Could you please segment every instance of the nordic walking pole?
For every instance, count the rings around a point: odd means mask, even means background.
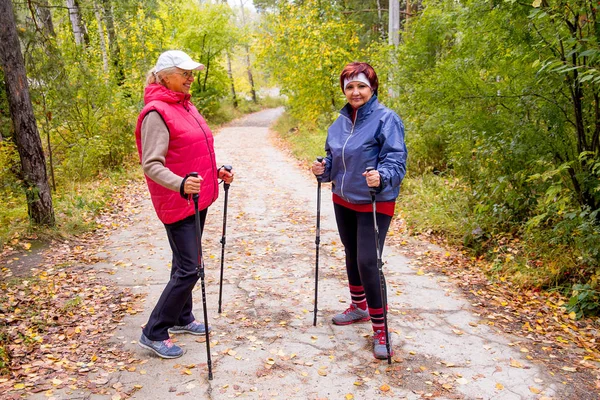
[[[316,238],[315,242],[316,246],[315,272],[315,288],[314,311],[314,315],[313,326],[316,326],[317,318],[318,287],[318,274],[319,256],[320,234],[320,215],[321,193],[321,175],[316,176],[317,182],[317,211],[316,234]],[[323,160],[323,157],[317,157],[317,161],[321,164]]]
[[[224,182],[224,201],[223,224],[222,237],[220,241],[222,245],[221,252],[221,265],[219,287],[218,314],[222,312],[221,304],[222,306],[222,291],[224,268],[224,255],[226,240],[226,230],[227,212],[228,196],[228,192],[230,184]],[[223,165],[223,167],[227,172],[231,172],[233,166],[229,165]]]
[[[207,356],[208,376],[208,380],[213,380],[210,346],[209,328],[206,301],[205,284],[204,277],[205,279],[204,263],[202,255],[201,240],[202,233],[201,228],[200,214],[198,207],[199,194],[192,194],[195,210],[195,216],[196,238],[198,249],[198,258],[197,271],[201,281],[201,288],[203,308]],[[188,176],[198,177],[198,172],[191,172]]]
[[[391,357],[390,340],[387,317],[387,291],[385,278],[383,272],[382,259],[382,255],[380,247],[379,234],[379,230],[376,215],[376,203],[375,198],[376,193],[374,188],[369,187],[372,205],[375,235],[377,258],[377,266],[379,274],[381,295],[384,320],[384,326],[386,341],[386,347],[388,364],[391,364]],[[367,172],[374,170],[376,169],[373,167],[366,167]]]

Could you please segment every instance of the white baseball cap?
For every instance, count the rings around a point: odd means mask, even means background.
[[[159,57],[155,66],[155,72],[158,72],[167,68],[173,67],[177,67],[184,70],[200,70],[204,69],[204,65],[192,60],[191,57],[184,52],[179,50],[170,50],[162,53]]]

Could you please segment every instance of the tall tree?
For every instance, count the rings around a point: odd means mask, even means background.
[[[257,98],[254,83],[253,75],[251,66],[250,55],[250,50],[249,46],[246,42],[244,45],[246,64],[248,79],[250,85],[251,91],[251,95],[254,103],[257,103]],[[246,26],[246,22],[245,9],[244,4],[246,3],[242,0],[240,0],[241,6],[242,23]]]
[[[227,48],[225,52],[226,53],[227,71],[228,77],[230,81],[230,86],[233,104],[234,108],[238,108],[238,103],[236,93],[233,75],[231,59],[231,55],[230,53],[231,49]],[[227,4],[227,0],[222,0],[222,4]]]
[[[119,84],[123,83],[125,79],[125,74],[120,59],[120,47],[117,38],[111,0],[102,0],[103,2],[105,21],[108,38],[109,49],[114,76]]]
[[[66,5],[69,12],[69,16],[76,44],[79,46],[84,45],[89,45],[89,37],[84,23],[82,19],[78,1],[76,0],[66,0]]]
[[[55,220],[50,189],[47,180],[45,159],[30,97],[23,57],[21,51],[12,4],[10,0],[0,0],[0,60],[4,73],[9,105],[15,136],[15,140],[20,157],[29,215],[33,222],[37,224],[51,226],[55,225]]]
[[[94,9],[94,13],[96,18],[98,34],[103,63],[103,71],[108,74],[109,71],[109,64],[107,50],[106,42],[104,32],[101,10],[100,6],[99,6],[95,0],[93,4]]]
[[[53,24],[52,17],[49,6],[47,0],[39,0],[37,3],[33,4],[35,11],[35,13],[41,24],[43,28],[44,34],[51,36],[55,36],[54,26]]]
[[[389,3],[389,32],[388,36],[389,44],[396,46],[399,44],[399,38],[400,16],[400,5],[398,0],[391,0]],[[409,3],[409,0],[407,0],[407,8]]]

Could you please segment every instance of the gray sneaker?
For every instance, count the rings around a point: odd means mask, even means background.
[[[334,316],[332,320],[335,325],[346,325],[358,322],[370,321],[370,317],[368,311],[360,309],[356,305],[352,303],[348,309],[341,313]]]
[[[197,321],[193,321],[185,326],[174,326],[168,329],[168,332],[172,334],[181,333],[189,333],[195,335],[204,335],[206,332],[204,324]],[[209,326],[209,332],[212,330]]]
[[[168,359],[177,358],[183,355],[183,351],[180,347],[176,345],[169,339],[161,341],[153,341],[149,339],[143,334],[142,334],[138,343],[140,347],[150,350],[157,354],[160,357]]]
[[[375,358],[380,359],[387,359],[388,357],[387,349],[386,344],[385,332],[379,330],[374,333],[373,338],[373,353]],[[390,356],[393,356],[393,350],[392,345],[391,334],[389,334]]]

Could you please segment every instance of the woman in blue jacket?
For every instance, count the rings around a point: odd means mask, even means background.
[[[355,62],[347,65],[340,74],[340,86],[348,102],[340,112],[340,117],[329,127],[325,147],[327,157],[320,163],[315,161],[312,168],[313,174],[321,176],[323,182],[332,182],[333,202],[339,234],[345,250],[347,272],[351,301],[350,308],[333,317],[333,324],[344,325],[371,320],[373,328],[373,353],[376,358],[387,359],[383,309],[378,268],[370,189],[375,188],[377,219],[380,235],[380,248],[382,248],[394,213],[395,203],[406,168],[407,151],[404,141],[404,125],[399,116],[393,111],[380,104],[377,99],[378,79],[374,69],[367,63]],[[375,167],[372,171],[366,172],[367,167]]]

